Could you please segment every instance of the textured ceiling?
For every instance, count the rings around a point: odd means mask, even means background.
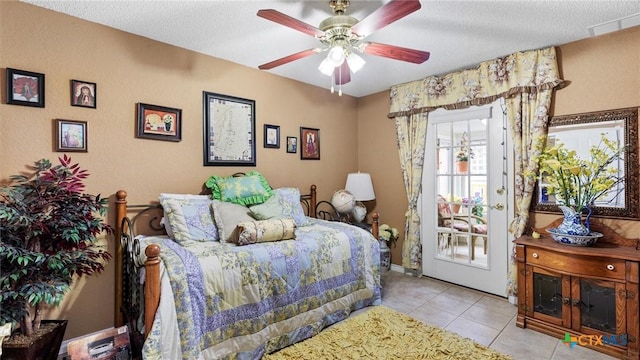
[[[419,65],[368,55],[361,55],[368,63],[342,88],[343,93],[358,97],[385,90],[393,85],[471,67],[483,61],[521,51],[562,44],[589,37],[588,27],[622,18],[624,23],[637,26],[640,13],[640,0],[582,1],[433,1],[423,0],[421,9],[373,33],[366,40],[432,52],[430,59]],[[320,22],[332,14],[327,1],[302,1],[280,0],[275,1],[201,0],[166,1],[36,0],[20,0],[39,6],[159,41],[254,68],[287,55],[319,46],[319,41],[310,36],[256,16],[258,9],[274,9],[317,27]],[[331,78],[321,74],[317,69],[324,56],[324,52],[274,68],[271,73],[326,88],[330,87]],[[346,14],[361,20],[389,0],[358,1],[353,0]]]

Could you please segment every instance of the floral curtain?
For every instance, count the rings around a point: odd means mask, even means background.
[[[438,108],[453,109],[460,109],[475,105],[488,104],[501,97],[507,99],[508,118],[510,123],[515,145],[515,190],[516,216],[510,227],[510,231],[516,236],[520,236],[526,227],[534,180],[533,174],[537,172],[537,160],[546,138],[548,111],[553,90],[562,86],[565,82],[559,77],[555,49],[550,47],[542,49],[515,53],[505,57],[483,62],[475,68],[438,76],[431,76],[424,79],[398,85],[391,88],[391,102],[389,118],[394,118],[396,122],[416,119],[415,115],[427,113]],[[419,263],[421,257],[408,249],[420,248],[418,237],[405,238],[403,249],[403,266]],[[420,153],[413,146],[418,146],[415,142],[401,145],[407,138],[398,137],[399,148],[409,148],[401,153],[416,155]],[[419,228],[419,221],[407,218],[407,225]],[[509,294],[515,294],[516,288],[514,282],[509,282],[508,287]],[[416,174],[402,175],[406,178],[417,178]],[[419,171],[406,166],[403,171]],[[412,215],[410,202],[407,216]],[[428,116],[422,116],[423,122],[428,122]],[[408,198],[412,190],[407,187]],[[411,162],[413,158],[405,159],[400,160]],[[406,232],[416,233],[415,229]]]
[[[511,126],[514,151],[514,182],[515,216],[509,227],[509,231],[517,238],[524,233],[528,222],[530,205],[532,198],[538,171],[538,159],[544,148],[547,136],[548,122],[548,110],[551,103],[552,90],[541,90],[537,93],[521,93],[507,100],[507,117]],[[509,296],[517,296],[517,272],[515,256],[515,251],[512,256],[507,279],[507,292]]]
[[[400,116],[395,119],[399,153],[402,175],[409,205],[405,217],[404,245],[402,251],[402,266],[405,268],[415,270],[420,268],[422,264],[422,251],[420,239],[420,219],[417,208],[419,196],[421,192],[422,174],[424,159],[427,125],[427,113],[404,116]]]

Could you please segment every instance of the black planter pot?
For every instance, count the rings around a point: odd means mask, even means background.
[[[16,345],[3,343],[1,360],[56,360],[58,356],[59,350],[62,343],[68,320],[43,320],[41,324],[54,323],[59,324],[52,331],[43,335],[38,338],[34,339],[31,343],[22,345]]]

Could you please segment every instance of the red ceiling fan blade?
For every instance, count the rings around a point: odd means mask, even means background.
[[[390,45],[372,42],[364,43],[361,49],[363,53],[409,62],[417,64],[420,64],[429,59],[430,54],[429,52],[406,48]]]
[[[416,11],[422,7],[418,0],[392,0],[381,7],[350,28],[353,32],[360,36],[365,37],[369,36],[375,31],[380,29]]]
[[[296,53],[265,64],[259,66],[259,69],[264,70],[268,70],[278,66],[283,65],[296,60],[318,53],[321,50],[313,48]]]
[[[273,9],[264,9],[258,11],[257,14],[258,16],[272,21],[309,35],[316,37],[318,37],[324,34],[323,31],[313,26]]]
[[[351,74],[350,69],[347,62],[343,60],[343,62],[340,66],[335,68],[333,76],[334,76],[334,81],[335,85],[343,85],[350,82],[351,80]]]

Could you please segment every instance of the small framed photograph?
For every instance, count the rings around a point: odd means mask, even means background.
[[[7,104],[19,105],[37,107],[45,107],[45,76],[44,74],[21,70],[7,68],[6,79],[7,77]]]
[[[287,153],[297,153],[297,137],[293,136],[287,136],[287,147],[286,149]]]
[[[264,148],[280,148],[280,126],[271,125],[265,124],[264,127]]]
[[[96,109],[97,93],[97,87],[96,83],[89,82],[85,81],[75,80],[71,80],[71,105],[74,106],[92,108]]]
[[[301,147],[300,154],[302,160],[320,160],[320,144],[319,129],[300,127],[300,133]]]
[[[181,141],[181,127],[182,123],[181,118],[182,109],[171,108],[162,106],[139,103],[137,105],[137,137],[157,140],[172,141],[178,142]]]
[[[58,119],[56,121],[56,152],[88,152],[87,141],[87,121],[77,121]]]

